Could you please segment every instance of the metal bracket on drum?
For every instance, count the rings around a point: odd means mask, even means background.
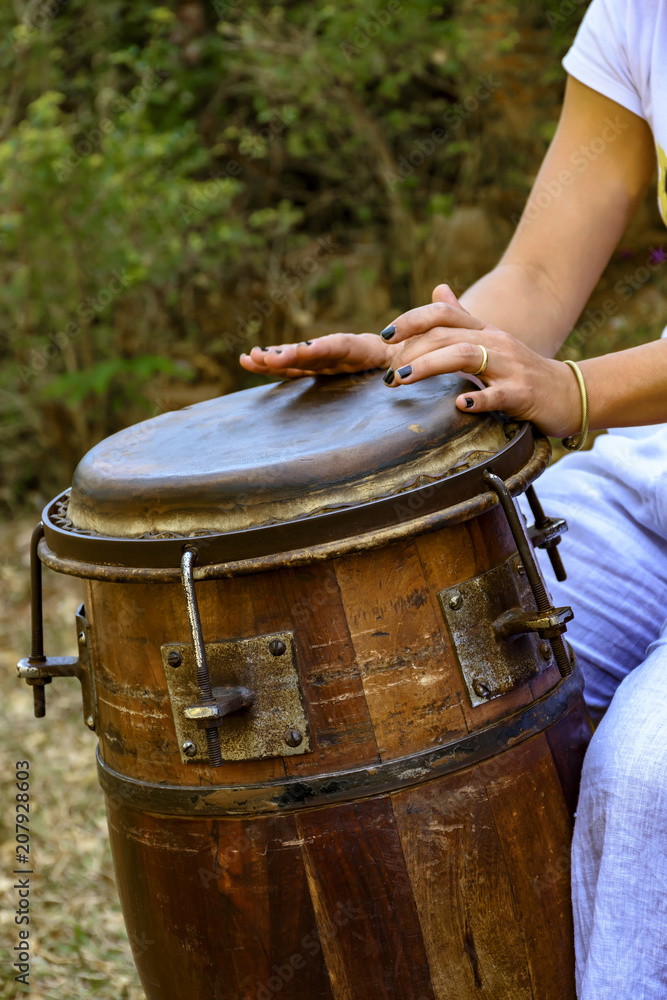
[[[311,751],[308,722],[302,702],[293,638],[290,632],[209,643],[204,643],[192,572],[197,550],[189,546],[183,554],[181,568],[192,643],[166,643],[161,649],[181,759],[185,763],[206,763],[214,767],[222,766],[223,760],[245,760],[307,753]]]
[[[565,677],[572,672],[573,666],[568,650],[562,636],[566,629],[566,624],[573,616],[570,608],[556,609],[552,605],[535,558],[529,537],[514,500],[507,487],[500,477],[487,469],[484,473],[484,479],[497,495],[506,516],[531,588],[537,610],[540,614],[552,617],[558,612],[569,612],[569,617],[561,615],[559,619],[551,622],[543,633],[550,643],[561,676]],[[528,499],[537,521],[540,516],[544,519],[544,515],[533,491],[533,497]],[[563,570],[559,557],[557,562]]]
[[[439,602],[453,642],[471,704],[477,706],[509,692],[537,675],[539,662],[552,661],[551,645],[544,638],[544,630],[549,631],[571,613],[570,609],[557,609],[552,616],[539,615],[523,565],[515,554],[503,563],[469,580],[438,593]]]
[[[38,544],[44,534],[42,522],[33,531],[30,550],[32,646],[30,656],[20,659],[17,665],[17,675],[33,687],[34,714],[37,719],[46,715],[45,685],[50,683],[54,677],[75,677],[81,682],[84,720],[89,729],[95,731],[97,723],[97,714],[95,680],[91,654],[92,645],[90,627],[86,617],[84,605],[80,605],[76,613],[76,621],[79,655],[75,657],[45,657],[43,649],[42,569],[38,553]]]
[[[507,517],[519,554],[511,557],[504,563],[474,578],[439,593],[438,598],[451,635],[471,704],[477,706],[512,690],[537,675],[539,662],[555,659],[562,676],[568,676],[574,669],[562,635],[573,616],[571,607],[556,608],[552,605],[541,577],[529,539],[531,532],[526,531],[513,498],[500,478],[487,470],[483,477],[497,495]],[[547,544],[560,529],[559,522],[545,517],[535,495],[529,499],[537,522],[532,535]]]
[[[516,609],[511,609],[505,612],[494,621],[493,626],[498,638],[505,638],[530,632],[537,633],[542,639],[550,639],[562,633],[564,625],[574,617],[570,607],[552,608],[551,612],[542,614],[537,611],[523,611]]]

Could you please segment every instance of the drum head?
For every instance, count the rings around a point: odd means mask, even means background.
[[[282,524],[399,494],[480,464],[504,448],[518,429],[499,414],[471,415],[455,409],[454,398],[472,385],[461,376],[445,375],[389,390],[377,371],[361,375],[309,378],[272,384],[234,393],[147,420],[103,440],[84,457],[75,473],[68,513],[72,528],[118,538],[141,538],[162,533],[235,532],[266,525]]]

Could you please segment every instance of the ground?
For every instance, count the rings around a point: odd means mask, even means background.
[[[107,837],[103,797],[97,781],[95,765],[96,738],[83,723],[79,682],[72,678],[55,681],[47,687],[47,713],[44,719],[33,718],[31,690],[16,678],[15,661],[30,652],[28,549],[34,521],[0,522],[2,607],[0,613],[0,753],[3,809],[0,815],[0,895],[3,901],[0,923],[0,956],[3,972],[0,982],[0,998],[33,997],[43,1000],[144,1000],[121,915]],[[17,902],[14,874],[16,845],[14,819],[15,761],[30,761],[30,834],[31,862],[29,946],[32,957],[29,990],[4,973],[15,959],[7,956],[20,941],[14,919]],[[70,655],[76,652],[75,611],[81,600],[81,582],[45,570],[45,649],[48,655]]]

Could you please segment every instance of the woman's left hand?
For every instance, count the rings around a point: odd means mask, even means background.
[[[487,387],[460,395],[456,400],[457,408],[474,413],[499,409],[515,419],[530,420],[548,436],[563,437],[577,433],[581,424],[581,405],[578,386],[572,371],[561,362],[541,356],[510,334],[470,315],[458,302],[448,286],[440,285],[435,289],[432,303],[406,312],[394,321],[395,332],[387,338],[391,326],[382,334],[392,346],[398,346],[384,381],[392,388],[420,381],[433,375],[458,372],[473,374],[482,366],[486,348],[488,361],[484,373],[479,376]]]

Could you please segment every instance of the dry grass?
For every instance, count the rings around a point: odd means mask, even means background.
[[[103,1000],[143,1000],[144,996],[133,962],[118,902],[107,836],[102,792],[98,786],[94,764],[96,740],[83,724],[79,683],[69,679],[52,683],[47,689],[47,718],[38,720],[32,716],[32,693],[15,675],[15,661],[29,652],[29,604],[28,545],[33,523],[0,523],[2,602],[0,614],[0,694],[0,753],[3,809],[0,818],[0,892],[3,902],[0,920],[0,998],[33,997],[43,1000],[76,1000],[93,997]],[[14,920],[16,904],[13,870],[15,866],[14,792],[14,764],[23,759],[30,760],[31,782],[31,898],[30,949],[32,953],[30,989],[16,983],[8,955],[19,940]],[[73,654],[76,648],[74,612],[81,599],[80,581],[44,571],[46,654]]]

